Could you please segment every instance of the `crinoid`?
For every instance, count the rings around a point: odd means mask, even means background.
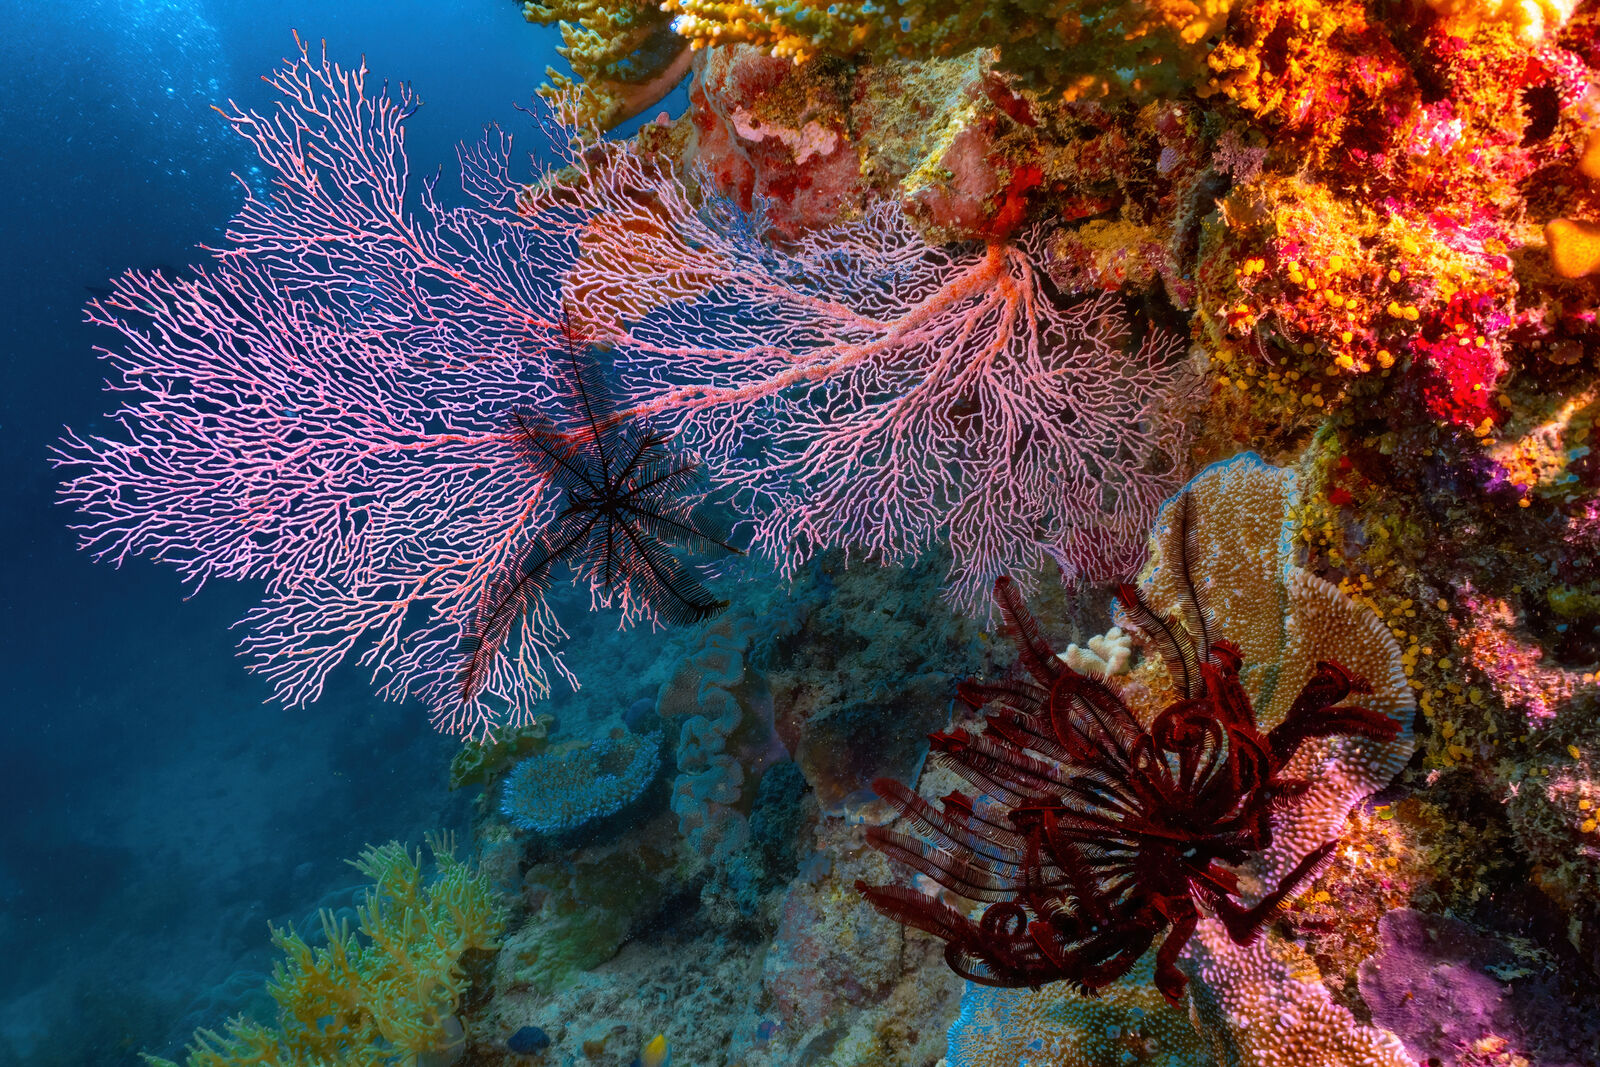
[[[1057,658],[1009,578],[998,579],[994,592],[1021,666],[994,683],[964,682],[958,693],[974,709],[990,707],[981,734],[959,729],[930,735],[933,753],[976,791],[950,793],[936,806],[899,782],[880,778],[873,787],[909,824],[917,836],[875,826],[868,839],[886,855],[964,899],[986,905],[978,919],[944,899],[902,885],[856,886],[882,914],[945,939],[949,966],[969,980],[999,986],[1035,986],[1062,979],[1089,993],[1125,974],[1165,930],[1154,970],[1157,988],[1176,1004],[1187,981],[1174,964],[1206,908],[1222,922],[1232,940],[1247,945],[1269,924],[1292,893],[1326,862],[1337,842],[1313,849],[1252,906],[1241,903],[1235,867],[1271,845],[1273,809],[1292,803],[1310,784],[1284,773],[1298,748],[1309,739],[1344,734],[1389,741],[1400,727],[1389,715],[1339,702],[1369,687],[1336,663],[1321,662],[1281,723],[1263,733],[1239,679],[1239,648],[1212,635],[1213,620],[1189,572],[1195,538],[1187,529],[1180,539],[1178,616],[1162,619],[1129,583],[1118,588],[1124,613],[1164,659],[1179,697],[1145,727],[1108,683],[1076,673]],[[1191,523],[1188,496],[1179,499],[1179,522]]]
[[[675,625],[693,624],[715,615],[727,605],[707,593],[695,574],[667,548],[670,542],[698,551],[721,549],[738,554],[726,530],[692,492],[701,474],[698,460],[669,453],[667,435],[646,429],[636,420],[620,418],[590,346],[567,318],[562,325],[562,377],[556,384],[570,410],[574,428],[563,432],[544,414],[518,408],[508,415],[508,432],[518,454],[536,478],[547,480],[564,494],[564,504],[552,520],[487,582],[461,640],[460,696],[465,701],[476,695],[517,618],[546,590],[556,564],[568,561],[607,602],[620,598],[624,611]]]

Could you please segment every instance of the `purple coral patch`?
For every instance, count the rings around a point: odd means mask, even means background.
[[[1600,1049],[1600,1020],[1581,1014],[1561,992],[1558,976],[1516,956],[1508,943],[1480,934],[1463,921],[1401,908],[1380,920],[1381,951],[1361,965],[1358,976],[1360,993],[1371,1009],[1374,1022],[1396,1034],[1420,1062],[1441,1067],[1474,1067],[1478,1050],[1490,1046],[1513,1050],[1540,1067],[1596,1067],[1595,1049]]]

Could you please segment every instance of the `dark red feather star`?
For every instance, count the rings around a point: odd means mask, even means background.
[[[1239,677],[1239,648],[1211,637],[1212,621],[1183,560],[1181,618],[1162,620],[1129,584],[1118,590],[1127,615],[1164,658],[1180,696],[1145,728],[1108,684],[1072,671],[1054,654],[1009,578],[998,579],[995,594],[1022,668],[994,683],[963,682],[959,695],[974,708],[991,707],[980,734],[961,730],[930,735],[934,755],[972,785],[973,794],[954,792],[935,805],[898,782],[880,778],[873,788],[903,816],[913,833],[873,826],[868,839],[894,861],[921,873],[960,898],[986,905],[977,919],[945,900],[902,885],[856,886],[882,914],[946,940],[949,966],[969,980],[999,986],[1036,986],[1062,979],[1089,993],[1126,974],[1159,937],[1154,981],[1170,1003],[1180,1001],[1187,981],[1175,964],[1205,908],[1219,919],[1235,942],[1248,945],[1272,921],[1292,893],[1328,860],[1337,842],[1314,849],[1252,906],[1239,902],[1239,882],[1232,870],[1272,844],[1271,812],[1301,796],[1309,784],[1284,773],[1302,743],[1340,733],[1389,741],[1400,726],[1384,713],[1339,702],[1370,689],[1336,663],[1321,662],[1281,723],[1262,733]],[[1183,500],[1179,522],[1191,511]]]

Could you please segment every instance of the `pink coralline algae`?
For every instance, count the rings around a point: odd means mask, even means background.
[[[1528,727],[1539,728],[1549,725],[1564,704],[1585,687],[1586,680],[1580,670],[1544,665],[1545,651],[1527,638],[1516,633],[1514,611],[1503,601],[1469,595],[1463,599],[1479,616],[1479,624],[1461,639],[1468,662],[1496,687],[1508,707],[1522,711]]]
[[[1479,1064],[1515,1061],[1547,1067],[1583,1067],[1600,1043],[1600,1027],[1574,1003],[1552,961],[1519,957],[1512,944],[1480,933],[1460,920],[1399,908],[1380,919],[1382,950],[1360,966],[1360,991],[1376,1023],[1400,1037],[1419,1062],[1447,1067],[1475,1067]],[[1506,1054],[1500,1061],[1483,1058],[1490,1051]]]

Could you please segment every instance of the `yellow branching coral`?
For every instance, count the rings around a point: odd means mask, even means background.
[[[461,961],[469,951],[495,949],[505,922],[504,910],[486,879],[455,858],[449,836],[429,838],[436,871],[424,878],[420,853],[413,854],[397,842],[365,849],[352,864],[373,882],[357,912],[357,931],[325,910],[321,916],[325,944],[311,945],[291,928],[271,930],[273,943],[284,953],[266,989],[278,1006],[277,1029],[240,1018],[230,1022],[225,1033],[199,1030],[185,1060],[186,1067],[382,1067],[417,1064],[422,1055],[447,1052],[464,1039],[456,1013],[468,983]],[[145,1056],[150,1067],[177,1067],[171,1061]]]
[[[1234,0],[1053,0],[1043,3],[1009,0],[978,4],[952,0],[666,0],[661,7],[677,15],[676,29],[696,46],[747,42],[800,62],[818,54],[934,58],[990,47],[999,49],[1001,68],[1020,75],[1034,87],[1059,90],[1072,99],[1182,87],[1203,67],[1206,40],[1222,25]]]
[[[563,42],[558,52],[570,62],[577,81],[547,67],[548,84],[539,91],[546,97],[574,94],[579,108],[575,117],[581,126],[608,129],[658,102],[687,74],[691,55],[686,41],[672,30],[670,17],[652,0],[554,0],[547,3],[523,2],[523,16],[529,21],[544,24],[560,21]]]

